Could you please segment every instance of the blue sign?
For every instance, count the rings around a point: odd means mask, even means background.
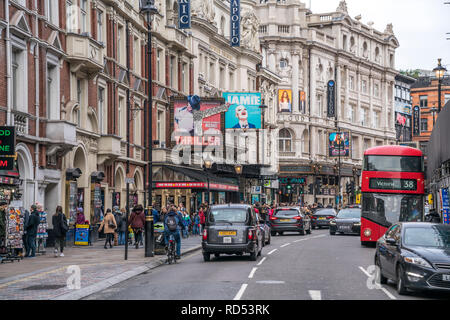
[[[231,0],[230,3],[230,26],[231,30],[230,37],[231,47],[239,47],[240,45],[240,0]]]
[[[261,103],[261,93],[224,93],[223,96],[226,102],[230,103],[231,105],[225,115],[225,129],[261,129],[261,111],[260,107]]]
[[[336,116],[335,111],[335,81],[333,80],[329,80],[327,86],[327,116],[330,117],[334,117]]]
[[[448,189],[444,188],[443,190],[442,188],[442,192],[443,210],[443,214],[442,221],[443,219],[443,224],[450,224],[450,219],[449,221],[450,215],[449,196],[449,194]]]
[[[179,15],[178,19],[179,23],[179,29],[187,29],[191,28],[191,19],[190,4],[190,0],[178,0],[179,6],[179,11],[178,9]]]

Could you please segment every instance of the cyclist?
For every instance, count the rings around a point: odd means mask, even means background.
[[[173,205],[170,210],[166,216],[164,222],[164,236],[166,247],[167,247],[169,243],[169,238],[172,234],[176,243],[176,259],[180,259],[181,255],[181,238],[180,231],[183,227],[183,221],[179,214],[178,215],[177,210]]]

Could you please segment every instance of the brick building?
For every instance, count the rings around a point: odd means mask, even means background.
[[[426,153],[427,151],[427,144],[434,126],[434,124],[438,116],[438,80],[434,77],[420,77],[411,87],[411,92],[413,112],[413,140],[422,151]],[[441,90],[441,109],[450,99],[450,78],[447,77],[443,79]],[[419,112],[414,112],[415,107]]]

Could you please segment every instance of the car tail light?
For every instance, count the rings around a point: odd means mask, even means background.
[[[206,242],[207,238],[207,229],[205,228],[203,232],[203,240],[205,240]]]
[[[272,217],[271,215],[270,220],[274,221],[272,220],[277,220],[277,218],[273,216]]]
[[[294,219],[298,220],[302,220],[302,217],[298,216],[295,216]]]
[[[328,216],[327,219],[334,219],[334,216]]]
[[[253,231],[254,230],[250,229],[248,231],[248,238],[249,240],[253,240],[254,236],[253,235]]]

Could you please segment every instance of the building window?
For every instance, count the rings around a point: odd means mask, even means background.
[[[421,108],[428,107],[428,96],[426,95],[421,95],[420,98],[420,106]]]
[[[280,62],[280,69],[283,69],[288,67],[288,61],[285,59],[281,59]]]
[[[421,118],[420,123],[422,133],[423,132],[428,131],[428,119],[426,118]]]
[[[136,111],[134,113],[134,144],[139,146],[142,145],[141,136],[141,117],[140,106],[139,104],[135,104],[135,107],[134,107]]]
[[[73,5],[72,0],[67,0],[66,3],[66,30],[69,32],[74,32],[74,30],[76,30],[77,21],[76,20],[76,12],[74,12],[75,7]]]
[[[366,121],[367,113],[365,108],[361,108],[360,119],[361,125],[364,126],[366,125]]]
[[[351,76],[349,78],[349,86],[350,90],[354,90],[354,78],[355,77]]]
[[[363,93],[367,93],[367,82],[366,80],[362,80],[362,91]]]
[[[229,84],[228,89],[230,90],[234,90],[234,73],[232,72],[230,72],[229,77]]]
[[[59,112],[59,102],[58,95],[59,97],[58,88],[59,90],[58,81],[58,73],[57,71],[58,67],[52,64],[48,64],[47,71],[47,94],[46,99],[47,111],[47,115],[48,119],[55,120],[59,120],[60,117]]]
[[[81,24],[81,33],[83,33],[87,32],[87,0],[81,0],[80,4],[81,4],[80,8]]]
[[[165,138],[164,137],[164,111],[162,111],[158,110],[157,117],[157,139],[159,142],[161,147],[161,142],[164,142]]]
[[[447,104],[448,101],[450,101],[450,94],[445,94],[444,103],[444,105]]]
[[[376,84],[374,86],[374,95],[375,97],[379,97],[379,86],[380,85]]]
[[[78,127],[82,126],[81,125],[81,111],[83,95],[82,89],[83,91],[82,83],[81,79],[77,79],[77,98],[78,106],[75,110],[74,118],[73,118]]]
[[[181,86],[183,86],[179,89],[183,92],[187,92],[188,86],[188,64],[184,62],[182,63],[182,67],[181,71],[182,73]]]
[[[172,56],[170,56],[170,85],[172,88],[176,88],[176,57]]]
[[[100,134],[104,134],[105,133],[104,126],[104,107],[105,93],[104,95],[105,89],[101,87],[99,87],[98,92],[98,111],[97,109],[98,114],[99,128],[99,132]]]
[[[375,111],[373,113],[373,125],[372,123],[373,128],[378,128],[379,126],[380,115],[379,112]]]
[[[124,123],[126,123],[126,115],[125,104],[125,100],[123,97],[119,97],[118,113],[118,117],[119,127],[118,134],[120,137],[125,138],[125,127]]]
[[[124,54],[122,54],[125,47],[125,42],[124,44],[125,38],[123,34],[124,32],[124,27],[119,25],[118,27],[117,42],[118,43],[117,50],[117,59],[118,63],[124,65],[124,61],[123,61],[125,58]]]
[[[134,71],[137,73],[139,73],[139,55],[140,51],[138,38],[136,37],[134,37],[133,45],[133,49],[134,57],[133,56],[134,62]]]
[[[13,51],[12,54],[12,95],[13,109],[17,111],[18,101],[18,89],[20,84],[19,75],[18,68],[19,70],[18,55],[18,51]]]
[[[157,51],[157,76],[156,80],[159,81],[161,81],[161,77],[162,63],[162,58],[161,60],[162,55],[162,51],[163,50],[159,49]]]
[[[279,133],[279,152],[291,152],[292,148],[292,137],[288,129],[281,129]]]
[[[97,10],[97,40],[100,42],[104,41],[103,40],[103,13],[101,10]]]
[[[318,110],[319,116],[322,116],[324,112],[323,107],[322,99],[322,95],[318,95],[317,97],[318,105]]]

